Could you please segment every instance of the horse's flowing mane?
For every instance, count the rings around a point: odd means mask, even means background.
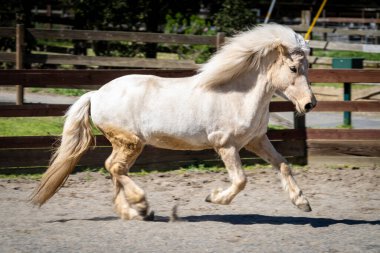
[[[305,52],[309,50],[308,46],[304,39],[290,28],[276,24],[268,24],[257,26],[251,30],[239,34],[233,37],[205,64],[200,69],[198,75],[199,84],[206,88],[212,88],[221,85],[246,72],[254,69],[258,69],[262,58],[269,54],[268,53],[277,48],[281,45],[286,48],[289,52],[300,51],[304,51]]]

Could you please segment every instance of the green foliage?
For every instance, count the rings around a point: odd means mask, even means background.
[[[224,0],[222,7],[219,12],[216,13],[215,18],[215,24],[218,28],[219,31],[222,31],[229,35],[236,33],[237,31],[241,31],[253,26],[256,22],[256,13],[252,12],[249,5],[247,1],[241,0]]]
[[[20,13],[22,11],[22,7],[18,1],[12,1],[0,0],[0,4],[1,8],[0,13],[0,27],[15,27],[16,23],[16,13]],[[15,38],[0,37],[0,51],[15,51]],[[7,63],[3,62],[5,63],[0,63],[0,68],[3,69],[10,69],[14,68],[14,64],[12,63]]]
[[[125,25],[129,24],[131,31],[135,25],[139,24],[140,17],[139,14],[144,7],[142,0],[129,1],[115,0],[102,1],[90,0],[83,0],[79,1],[73,0],[60,0],[63,6],[71,10],[75,17],[76,22],[75,27],[77,29],[92,29],[107,30],[111,27],[115,30],[120,30]]]
[[[79,1],[73,0],[61,0],[64,5],[71,9],[75,16],[76,25],[75,29],[86,29],[132,31],[160,32],[161,28],[165,23],[165,17],[167,13],[172,12],[195,13],[199,10],[199,6],[200,2],[196,2],[168,0],[128,0],[130,1],[120,0],[99,1],[93,0],[83,0]],[[146,57],[155,57],[157,48],[154,44],[129,43],[100,41],[95,41],[92,46],[96,55],[103,56],[137,56],[144,52]]]
[[[73,47],[73,43],[69,41],[56,40],[50,39],[38,39],[37,41],[37,45],[46,47],[50,46],[55,47],[59,47],[63,48],[72,49]]]
[[[51,2],[53,9],[61,9],[74,16],[74,25],[73,29],[127,31],[167,32],[187,34],[212,35],[216,33],[215,25],[222,31],[229,33],[242,29],[255,23],[255,13],[249,10],[255,4],[241,0],[191,1],[161,0],[110,0],[106,1],[86,0],[58,0]],[[91,47],[94,55],[103,56],[146,57],[155,57],[157,50],[164,52],[174,51],[178,53],[182,59],[193,59],[199,63],[205,62],[215,49],[204,45],[191,45],[175,46],[157,45],[153,43],[118,42],[104,41],[92,41]],[[47,6],[45,1],[38,0],[34,1],[10,1],[0,0],[2,11],[0,15],[0,26],[14,26],[16,22],[16,16],[20,23],[24,23],[28,28],[38,25],[34,20],[33,8],[43,9]],[[88,44],[78,40],[73,40],[63,45],[75,54],[86,55],[86,48]],[[36,49],[36,45],[56,46],[63,47],[59,41],[51,42],[40,40],[36,42],[28,41],[28,51]],[[12,49],[14,52],[14,39],[4,39],[0,38],[0,50]],[[209,11],[207,15],[200,16],[201,7]],[[3,68],[13,67],[3,64]]]
[[[216,33],[210,29],[211,25],[210,22],[205,19],[200,17],[197,15],[192,15],[188,17],[180,13],[176,13],[175,15],[166,14],[166,23],[164,28],[164,32],[167,33],[193,34],[196,35],[213,35]]]
[[[98,42],[93,42],[92,47],[92,48],[94,52],[97,56],[105,56],[126,57],[135,57],[143,51],[144,51],[144,45],[132,42],[118,42],[100,41],[96,41]]]
[[[192,35],[215,35],[216,31],[213,29],[211,29],[211,23],[205,19],[202,18],[197,15],[192,15],[188,18],[180,13],[177,13],[173,16],[169,14],[166,17],[166,24],[164,28],[164,32],[167,33],[194,34]],[[190,59],[195,60],[196,63],[203,63],[209,59],[211,55],[215,50],[215,48],[205,45],[174,45],[168,47],[170,51],[178,54],[181,59]]]

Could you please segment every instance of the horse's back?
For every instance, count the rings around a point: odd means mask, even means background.
[[[92,96],[91,103],[91,113],[93,122],[100,128],[114,128],[132,133],[144,139],[153,139],[154,135],[158,134],[162,135],[160,139],[166,139],[165,143],[169,142],[173,142],[173,138],[169,141],[169,136],[188,134],[192,135],[194,124],[198,117],[196,107],[197,102],[191,89],[192,85],[190,78],[164,78],[147,75],[131,75],[118,78],[108,83],[101,88]],[[195,131],[199,132],[199,126]]]

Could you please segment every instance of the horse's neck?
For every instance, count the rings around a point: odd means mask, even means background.
[[[257,114],[257,113],[262,114],[268,110],[269,104],[272,97],[274,93],[274,90],[270,88],[265,73],[263,74],[253,72],[245,76],[238,80],[237,85],[245,86],[246,87],[250,87],[244,96],[242,103],[243,107],[247,114],[253,116]]]

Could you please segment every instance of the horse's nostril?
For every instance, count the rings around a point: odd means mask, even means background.
[[[311,103],[307,103],[305,106],[305,110],[308,111],[309,111],[313,108],[313,104]]]

